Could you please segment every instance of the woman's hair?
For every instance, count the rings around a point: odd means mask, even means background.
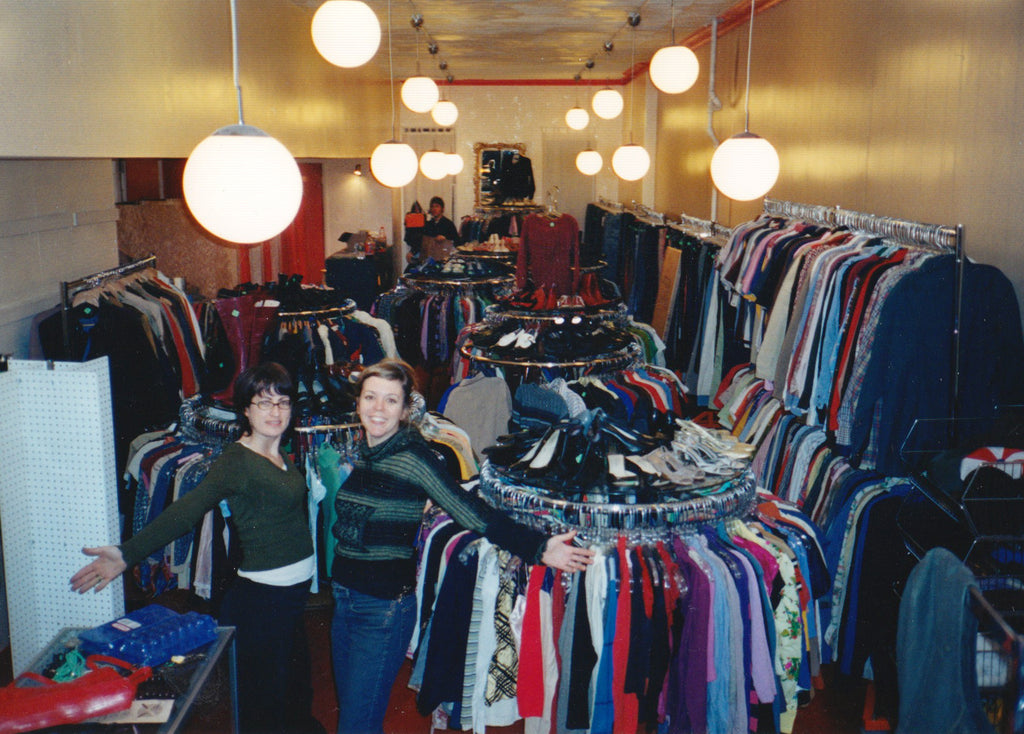
[[[413,402],[412,394],[415,388],[415,376],[411,367],[405,362],[399,359],[388,358],[375,363],[361,372],[356,384],[356,395],[361,395],[365,382],[372,377],[377,377],[387,380],[401,382],[403,397],[403,408],[411,409]]]
[[[253,428],[245,413],[246,408],[250,405],[255,397],[261,393],[276,394],[287,397],[292,401],[294,414],[294,406],[297,399],[297,387],[288,370],[276,362],[266,362],[243,370],[236,379],[233,391],[233,401],[235,410],[239,417],[244,434],[249,434]]]

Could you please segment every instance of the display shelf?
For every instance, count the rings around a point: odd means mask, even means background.
[[[230,721],[230,733],[238,734],[238,706],[235,627],[217,627],[217,638],[195,652],[204,656],[189,678],[188,687],[176,698],[168,720],[158,724],[131,724],[134,732],[151,732],[155,734],[170,734],[183,731],[193,708],[218,665],[223,661],[228,665],[228,706]],[[24,670],[41,674],[56,654],[77,647],[79,643],[78,635],[89,628],[81,627],[68,627],[61,630]],[[79,731],[86,732],[120,731],[123,724],[106,724],[91,720],[50,729],[68,734]]]

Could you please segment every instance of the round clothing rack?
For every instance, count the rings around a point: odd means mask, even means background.
[[[635,542],[646,542],[667,531],[681,533],[681,526],[701,524],[741,517],[750,513],[756,503],[756,487],[752,474],[747,470],[694,485],[682,486],[661,494],[666,498],[656,503],[629,503],[608,501],[602,496],[586,499],[565,499],[553,496],[542,489],[513,482],[485,459],[480,472],[480,490],[485,499],[517,521],[547,532],[563,532],[568,529],[577,530],[582,541],[603,542],[625,535]]]

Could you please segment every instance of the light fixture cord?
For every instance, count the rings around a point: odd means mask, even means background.
[[[753,29],[756,0],[751,0],[751,9],[749,27],[746,78],[745,103],[745,122],[744,131],[749,133],[749,106],[750,76]]]
[[[238,49],[237,15],[236,0],[230,0],[230,9],[232,32],[233,81],[236,90],[238,113],[238,121],[239,125],[244,125],[242,99],[242,93],[239,76]]]
[[[671,41],[671,45],[675,46],[675,36],[674,13],[674,0],[670,1],[670,7]]]
[[[391,11],[391,0],[388,0],[387,8],[388,10],[388,49],[389,71],[389,88],[391,105],[392,129],[392,140],[397,140],[397,120],[395,106],[394,81],[391,26],[392,24]]]
[[[635,87],[635,76],[630,81],[630,105],[629,116],[630,144],[634,144],[633,114]],[[631,36],[632,42],[630,76],[634,74],[635,65],[636,25],[632,25],[632,32]]]

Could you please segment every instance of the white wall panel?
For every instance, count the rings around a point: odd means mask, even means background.
[[[69,589],[69,577],[88,560],[81,547],[120,543],[109,370],[106,357],[86,363],[49,363],[42,361],[10,360],[8,370],[0,375],[0,512],[13,669],[20,673],[60,629],[69,626],[96,626],[124,614],[123,587],[120,578],[101,593],[76,594]]]

